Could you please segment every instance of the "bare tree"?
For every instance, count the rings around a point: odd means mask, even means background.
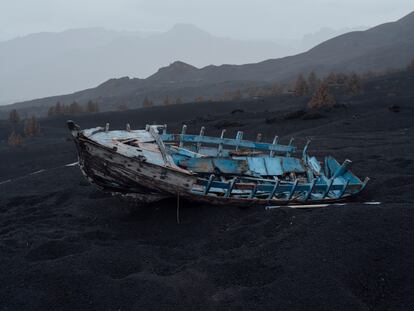
[[[25,134],[27,137],[31,137],[35,136],[40,133],[40,127],[38,122],[35,116],[32,116],[32,117],[25,120],[25,126],[24,130]]]
[[[86,105],[86,111],[90,113],[95,113],[99,112],[100,108],[99,110],[99,104],[96,102],[91,101],[93,100],[89,100]]]
[[[119,105],[118,103],[117,109],[120,111],[125,111],[129,109],[127,104],[125,103],[120,103]]]
[[[239,89],[237,90],[233,93],[233,98],[231,99],[236,100],[240,100],[242,97],[241,91]]]
[[[407,70],[412,71],[414,71],[414,58],[409,64],[407,67]]]
[[[69,114],[71,115],[75,115],[79,114],[83,112],[83,110],[81,106],[78,102],[75,101],[71,103],[69,107]]]
[[[63,110],[65,110],[64,107],[63,108],[60,102],[57,102],[55,106],[55,111],[56,115],[60,115],[64,114],[65,111]]]
[[[342,85],[346,85],[349,79],[349,75],[346,73],[341,73],[341,72],[336,74],[336,79],[337,79],[336,83]]]
[[[304,78],[303,74],[300,74],[297,79],[295,83],[294,90],[295,95],[298,96],[303,96],[308,95],[309,91],[309,88],[307,83],[305,79]]]
[[[270,95],[277,96],[275,95],[279,95],[283,93],[283,88],[284,90],[283,86],[277,83],[274,83],[271,87],[270,91]]]
[[[325,77],[323,82],[328,85],[332,85],[337,83],[337,75],[335,73],[331,72],[328,76]]]
[[[48,110],[47,116],[50,117],[55,116],[56,114],[55,106],[50,106]]]
[[[354,71],[349,77],[346,82],[346,88],[348,92],[352,94],[356,94],[360,92],[362,89],[362,85],[360,77],[359,77]]]
[[[151,100],[150,101],[146,95],[145,97],[142,105],[145,109],[146,108],[154,106],[153,102]]]
[[[9,121],[14,124],[16,124],[20,122],[20,116],[16,109],[12,109],[14,110],[10,111],[9,116]]]
[[[319,79],[314,71],[311,71],[308,77],[308,84],[310,92],[314,93],[319,86],[321,82],[320,83],[320,79]]]

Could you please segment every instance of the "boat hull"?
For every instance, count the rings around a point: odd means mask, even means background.
[[[201,204],[245,207],[263,205],[297,205],[341,202],[357,195],[365,188],[368,178],[363,183],[348,170],[351,161],[347,160],[341,165],[333,159],[326,158],[327,169],[333,171],[327,176],[318,176],[310,180],[302,178],[268,179],[246,175],[241,172],[234,174],[219,169],[217,173],[210,173],[209,163],[215,166],[222,162],[224,168],[231,170],[239,168],[231,158],[214,157],[214,162],[205,161],[196,156],[194,170],[184,169],[176,165],[162,140],[175,139],[175,135],[170,137],[164,134],[162,139],[151,126],[148,131],[120,131],[108,132],[107,128],[95,128],[82,131],[77,125],[69,120],[68,125],[76,144],[81,171],[90,182],[104,191],[145,203],[171,198],[179,197],[190,202]],[[247,141],[219,139],[219,150],[222,150],[220,143],[235,144],[241,143],[249,147],[252,143]],[[272,152],[278,148],[290,148],[278,145],[258,144],[255,148],[268,149]],[[183,156],[195,156],[192,151],[175,147]],[[283,165],[295,162],[289,158],[280,158]],[[194,139],[181,134],[181,139]],[[212,140],[216,138],[207,137],[202,139]],[[207,171],[207,175],[196,171]]]

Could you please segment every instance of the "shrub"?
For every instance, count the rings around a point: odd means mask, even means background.
[[[356,94],[360,92],[362,89],[362,85],[360,77],[355,73],[352,73],[349,77],[346,82],[346,88],[348,92],[352,94]]]
[[[17,147],[22,145],[23,141],[23,139],[21,135],[13,131],[9,137],[8,140],[8,145],[12,147]]]
[[[144,99],[142,106],[142,107],[146,108],[154,106],[154,103],[150,100],[149,100],[147,96]]]
[[[314,71],[311,71],[308,77],[308,85],[311,92],[315,92],[316,90],[319,86],[321,82],[320,83],[320,79],[319,79]]]
[[[24,132],[27,137],[32,137],[37,135],[40,131],[40,127],[35,116],[30,117],[32,118],[26,119],[25,124]]]
[[[331,108],[335,105],[335,101],[334,97],[330,94],[328,86],[325,84],[321,84],[315,92],[312,98],[308,104],[308,108],[314,109],[315,108]]]
[[[12,123],[16,124],[20,122],[20,116],[16,109],[13,109],[9,114],[9,121]]]
[[[295,95],[297,96],[301,96],[308,95],[309,91],[308,83],[306,81],[303,75],[304,74],[300,74],[297,79],[295,83],[294,90]]]

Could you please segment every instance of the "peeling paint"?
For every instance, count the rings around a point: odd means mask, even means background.
[[[242,140],[240,131],[235,139],[225,137],[225,131],[218,137],[207,136],[203,127],[199,135],[188,135],[184,125],[181,134],[168,134],[164,125],[147,125],[145,130],[119,130],[109,131],[109,126],[83,130],[72,122],[68,120],[68,126],[74,138],[78,151],[80,168],[89,181],[95,184],[103,190],[134,198],[139,201],[146,202],[175,196],[178,192],[183,199],[213,204],[232,205],[251,205],[328,204],[345,200],[358,194],[364,189],[369,179],[362,181],[350,171],[351,161],[347,160],[341,165],[333,158],[327,155],[322,164],[315,158],[307,155],[309,142],[296,158],[298,151],[291,138],[289,145],[279,145],[276,137],[272,143]]]

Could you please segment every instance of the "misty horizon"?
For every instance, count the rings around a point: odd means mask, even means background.
[[[68,29],[97,27],[125,31],[148,31],[165,32],[178,23],[192,24],[212,34],[242,40],[270,40],[299,38],[308,33],[314,33],[325,27],[336,30],[359,27],[370,27],[400,18],[414,9],[413,1],[403,0],[390,1],[380,0],[367,0],[362,2],[357,0],[339,1],[316,0],[311,2],[305,1],[292,1],[287,3],[281,1],[261,0],[254,4],[244,1],[229,0],[225,2],[214,0],[207,3],[184,0],[177,0],[172,3],[160,0],[144,1],[122,0],[118,1],[106,0],[75,0],[68,2],[45,0],[36,1],[24,0],[16,2],[6,0],[0,3],[0,40],[8,39],[32,33],[45,32],[58,32]]]
[[[110,31],[140,36],[144,38],[168,32],[175,28],[175,27],[183,25],[197,28],[216,37],[244,41],[254,42],[259,41],[272,42],[281,44],[298,43],[308,37],[324,34],[327,36],[332,36],[353,31],[362,31],[377,25],[355,25],[351,27],[335,28],[327,25],[313,31],[303,32],[303,33],[293,37],[287,37],[251,38],[246,38],[223,35],[223,34],[211,32],[203,28],[196,24],[190,23],[184,23],[178,22],[165,29],[131,29],[111,28],[100,25],[94,25],[86,27],[75,27],[56,30],[47,30],[24,33],[9,36],[1,37],[1,30],[0,33],[0,43],[40,34],[59,34],[67,32],[83,30],[94,30],[92,29]]]
[[[213,34],[193,24],[178,23],[165,32],[147,32],[114,30],[101,27],[79,28],[69,29],[59,32],[46,32],[34,33],[0,42],[0,53],[9,46],[20,46],[19,50],[31,50],[38,51],[32,55],[20,56],[20,62],[16,55],[20,53],[13,48],[11,55],[3,57],[5,59],[10,58],[15,59],[16,65],[20,67],[19,63],[27,63],[28,59],[39,54],[41,50],[53,48],[49,45],[54,41],[59,42],[67,47],[59,50],[70,52],[84,48],[88,50],[89,43],[81,37],[91,37],[97,39],[96,47],[110,45],[118,40],[139,40],[143,44],[147,41],[150,45],[154,40],[178,48],[176,41],[185,42],[191,42],[199,36],[207,36],[215,42],[216,48],[222,49],[221,45],[236,43],[252,47],[249,52],[245,51],[244,56],[234,55],[230,49],[227,56],[221,52],[216,55],[210,55],[203,52],[194,50],[197,43],[184,52],[172,53],[170,57],[156,60],[152,57],[140,55],[140,57],[152,59],[138,68],[133,66],[122,69],[115,68],[103,75],[90,72],[90,78],[83,77],[84,82],[76,83],[61,82],[62,87],[53,86],[60,83],[53,79],[35,86],[40,82],[30,83],[22,91],[18,76],[15,84],[6,81],[7,87],[3,85],[4,90],[0,99],[0,105],[5,105],[19,101],[74,92],[79,90],[97,86],[109,79],[127,76],[133,78],[146,78],[156,73],[159,69],[177,61],[182,61],[199,68],[211,65],[219,66],[225,64],[239,65],[258,62],[268,59],[285,57],[303,52],[326,40],[351,31],[363,30],[364,28],[334,30],[327,27],[321,29],[315,33],[304,34],[301,38],[285,40],[240,40]],[[12,68],[7,69],[10,64],[6,64],[0,72],[6,78],[16,74]],[[17,87],[15,94],[21,95],[7,97],[9,90]],[[100,42],[100,37],[108,36],[107,40]],[[78,61],[72,61],[75,67]],[[83,62],[79,58],[79,63]]]
[[[201,12],[202,4],[187,5],[184,15],[176,10],[185,4],[186,0],[179,1],[174,9],[168,3],[158,7],[158,19],[149,21],[144,19],[130,20],[139,7],[155,10],[154,5],[142,0],[139,4],[124,1],[124,5],[115,5],[123,19],[107,19],[103,22],[93,9],[95,0],[91,0],[74,19],[73,10],[76,6],[76,1],[70,5],[64,3],[60,9],[52,1],[40,0],[35,7],[29,2],[21,11],[12,3],[3,2],[0,6],[0,16],[7,14],[0,21],[0,55],[4,62],[0,71],[0,77],[4,82],[1,90],[0,105],[8,104],[19,101],[68,93],[94,87],[112,78],[128,77],[144,79],[154,74],[159,69],[177,61],[185,62],[197,68],[203,68],[210,65],[243,65],[300,54],[330,39],[349,32],[365,30],[378,25],[398,20],[409,13],[402,8],[410,6],[407,1],[396,9],[388,8],[383,15],[373,12],[380,7],[385,8],[389,5],[381,1],[375,3],[375,10],[363,13],[368,6],[350,1],[339,10],[320,0],[321,7],[310,6],[302,1],[300,6],[296,3],[301,9],[307,8],[307,14],[315,13],[311,22],[306,18],[299,20],[303,14],[302,10],[290,16],[284,28],[279,25],[295,6],[288,4],[273,12],[275,18],[268,20],[267,27],[259,17],[259,12],[265,17],[269,13],[260,6],[254,6],[257,11],[247,13],[245,3],[233,3],[238,17],[245,16],[245,22],[235,18],[231,23],[223,20],[221,9],[229,5],[215,6],[217,18],[206,20],[209,10]],[[109,14],[110,3],[102,0],[99,4],[99,12]],[[275,8],[274,3],[264,0],[267,8]],[[1,40],[14,32],[18,37]],[[339,12],[343,15],[341,19],[332,19]],[[66,23],[55,21],[60,15]],[[42,2],[47,12],[39,11]],[[12,15],[18,13],[19,18],[11,20]],[[41,25],[33,20],[43,18]],[[130,16],[123,11],[129,6]],[[169,7],[172,12],[165,12],[165,7]],[[87,24],[83,20],[85,16],[89,17]],[[194,21],[195,16],[201,17]]]

